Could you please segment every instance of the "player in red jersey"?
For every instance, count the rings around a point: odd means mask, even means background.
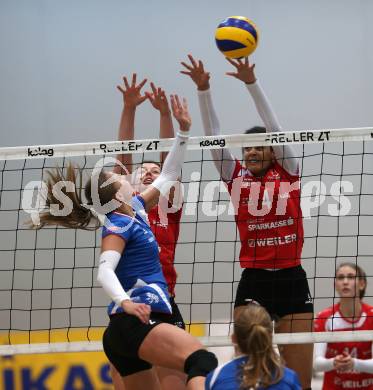
[[[235,312],[249,301],[256,301],[266,308],[273,318],[277,320],[276,333],[312,331],[313,304],[310,294],[306,275],[301,265],[301,255],[303,244],[303,224],[300,203],[300,184],[298,163],[291,146],[261,147],[243,147],[243,162],[238,161],[227,149],[211,150],[216,166],[227,186],[235,209],[235,217],[241,240],[240,263],[243,271],[236,295]],[[235,67],[235,71],[226,74],[245,83],[245,84],[266,127],[252,127],[245,133],[254,133],[282,131],[268,100],[254,74],[254,66],[246,60],[227,60]],[[220,126],[213,105],[210,90],[210,74],[205,71],[202,61],[197,61],[189,54],[189,63],[181,62],[185,69],[182,73],[188,75],[197,86],[199,102],[205,134],[209,136],[220,134]],[[298,373],[303,389],[311,388],[313,345],[284,345],[280,351],[288,367],[293,369]]]
[[[182,202],[174,186],[171,190],[169,199],[165,202],[160,201],[159,205],[150,210],[148,214],[149,223],[159,245],[162,270],[168,285],[173,314],[164,320],[185,330],[185,324],[175,301],[175,287],[177,275],[174,264],[175,250],[179,235],[180,222],[182,211]],[[134,132],[135,114],[138,106],[148,99],[154,108],[160,112],[160,138],[174,138],[174,132],[171,113],[165,91],[151,83],[152,91],[142,94],[141,90],[147,82],[146,78],[137,84],[137,75],[133,73],[131,82],[123,76],[123,84],[117,87],[122,94],[124,103],[120,122],[118,140],[134,140]],[[118,160],[126,167],[133,177],[132,183],[137,192],[141,193],[161,174],[161,164],[165,159],[168,153],[161,153],[161,163],[150,161],[144,162],[133,170],[132,154],[122,154],[117,156]],[[156,367],[157,373],[163,390],[178,390],[185,389],[186,376],[178,371],[160,367]],[[124,385],[118,373],[112,366],[112,373],[115,390],[124,390]],[[122,169],[119,163],[115,170],[117,174]]]
[[[314,365],[314,370],[324,372],[323,390],[336,389],[334,390],[358,389],[373,390],[373,342],[363,342],[317,343]],[[367,280],[365,272],[360,267],[353,263],[343,263],[338,268],[336,272],[335,288],[340,298],[340,302],[322,311],[318,314],[314,325],[315,331],[321,332],[326,331],[373,330],[373,307],[362,301],[367,287]]]

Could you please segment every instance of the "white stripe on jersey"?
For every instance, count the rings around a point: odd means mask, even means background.
[[[157,284],[152,283],[147,286],[151,287],[158,292],[159,295],[169,309],[172,314],[172,308],[169,302],[169,301],[163,291]]]
[[[241,355],[219,366],[215,369],[213,374],[211,378],[210,385],[210,389],[212,389],[215,382],[221,371],[224,367],[230,363],[243,357],[245,355]]]
[[[360,318],[359,321],[353,323],[345,320],[339,311],[338,311],[328,318],[325,324],[325,331],[331,331],[348,329],[355,328],[359,328],[363,326],[367,318],[367,314],[364,312],[362,313]]]

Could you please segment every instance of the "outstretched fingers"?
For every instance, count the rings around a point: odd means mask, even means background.
[[[137,89],[140,90],[141,90],[144,85],[146,84],[147,80],[146,78],[144,79],[139,83],[141,84],[138,84]]]
[[[147,80],[145,77],[138,85],[137,82],[137,75],[138,74],[134,73],[132,75],[131,85],[129,82],[127,77],[125,76],[123,76],[124,89],[123,86],[119,85],[116,87],[122,92],[124,92],[128,90],[135,90],[140,91],[147,81]]]
[[[133,88],[136,87],[136,83],[137,75],[138,74],[134,73],[132,75],[132,85],[131,85]]]
[[[233,59],[226,57],[225,57],[228,62],[232,65],[237,68],[238,66],[238,64]]]
[[[187,55],[190,61],[194,68],[197,68],[197,66],[198,68],[197,63],[194,58],[191,54],[189,54]],[[200,60],[199,62],[201,62]]]
[[[157,93],[157,89],[154,83],[152,81],[150,84],[151,90],[152,88],[153,95],[156,95]]]
[[[180,73],[189,76],[196,85],[199,90],[205,90],[209,89],[209,84],[210,74],[205,71],[203,63],[201,60],[197,60],[190,54],[188,54],[189,63],[182,61],[181,64],[184,68]]]
[[[174,118],[177,120],[180,126],[180,130],[188,132],[191,125],[191,119],[189,114],[187,100],[184,98],[181,100],[178,95],[171,95],[170,100],[171,98],[171,107]]]
[[[194,70],[193,69],[193,67],[186,63],[182,61],[181,64],[183,66],[190,71]],[[190,72],[182,71],[180,72],[183,73],[187,73],[187,74]]]
[[[177,95],[170,95],[171,107],[174,117],[175,115],[175,114],[179,108],[179,99]]]
[[[177,94],[170,96],[171,100],[171,103],[173,110],[178,111],[184,111],[188,109],[187,101],[184,97],[181,102],[181,100]]]
[[[124,76],[123,79],[124,84],[126,89],[129,89],[130,87],[130,85],[129,84],[126,76]]]

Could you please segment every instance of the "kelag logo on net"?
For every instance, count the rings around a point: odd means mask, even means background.
[[[226,143],[226,142],[225,138],[219,138],[221,139],[217,139],[211,140],[207,139],[200,142],[199,145],[201,147],[218,146],[222,148],[225,147]]]
[[[46,156],[50,157],[54,156],[54,150],[52,147],[48,148],[41,148],[40,146],[38,147],[28,147],[27,152],[27,156],[29,157]]]

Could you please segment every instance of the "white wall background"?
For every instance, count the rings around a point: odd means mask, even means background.
[[[186,96],[190,101],[196,135],[202,133],[194,87],[187,78],[179,74],[180,62],[190,53],[204,60],[207,68],[212,74],[212,86],[224,134],[238,132],[257,122],[258,118],[245,90],[240,83],[223,74],[231,68],[215,47],[214,30],[219,22],[229,15],[244,15],[253,19],[261,29],[260,44],[253,58],[257,65],[257,74],[270,97],[284,127],[288,129],[363,126],[372,125],[373,76],[372,25],[373,3],[368,0],[281,0],[190,1],[112,0],[66,0],[0,0],[0,125],[2,146],[84,142],[115,139],[121,106],[121,98],[115,87],[123,75],[128,75],[135,71],[162,86],[169,92],[176,92]],[[158,132],[158,118],[149,106],[144,105],[138,112],[137,138],[154,137]]]

